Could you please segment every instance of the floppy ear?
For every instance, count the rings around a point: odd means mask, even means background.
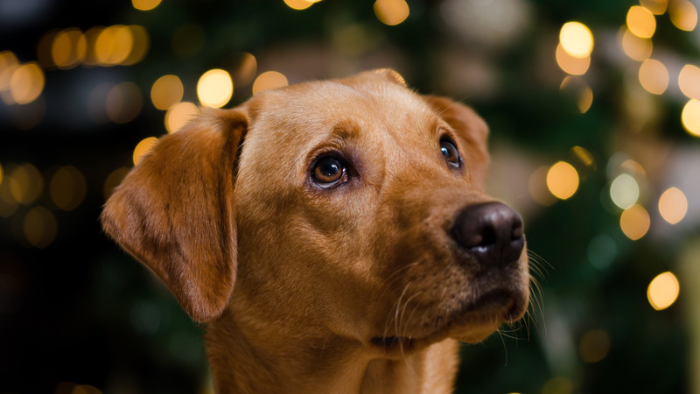
[[[177,133],[164,136],[128,175],[107,202],[101,216],[104,230],[128,252],[147,266],[164,282],[188,314],[196,321],[205,322],[218,317],[226,306],[234,286],[237,268],[236,259],[236,240],[233,199],[237,152],[247,128],[248,121],[244,113],[235,110],[207,110]]]
[[[484,121],[474,110],[467,106],[444,97],[430,96],[423,96],[427,102],[437,113],[440,117],[454,129],[459,139],[458,144],[466,150],[464,159],[467,166],[470,170],[471,176],[474,183],[484,189],[485,185],[488,168],[489,158],[487,142],[488,138],[489,130],[487,125]]]

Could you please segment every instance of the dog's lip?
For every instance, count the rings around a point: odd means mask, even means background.
[[[438,318],[435,331],[427,335],[415,337],[407,336],[377,336],[370,339],[371,344],[390,352],[396,348],[406,352],[422,344],[430,344],[441,340],[449,336],[454,329],[458,330],[469,325],[479,326],[493,324],[494,321],[511,323],[519,319],[520,304],[515,293],[506,289],[495,289],[480,296],[474,301],[469,303],[446,319],[442,317]]]

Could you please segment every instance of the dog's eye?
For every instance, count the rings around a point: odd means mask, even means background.
[[[454,143],[446,139],[440,140],[440,148],[442,153],[449,165],[455,168],[461,167],[461,161],[462,163],[461,157]]]
[[[346,168],[340,161],[332,157],[325,157],[317,161],[313,170],[313,178],[315,183],[322,188],[329,188],[339,184],[347,180]]]

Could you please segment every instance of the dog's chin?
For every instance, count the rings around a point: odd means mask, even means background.
[[[373,347],[381,350],[387,357],[396,354],[404,355],[417,351],[448,338],[454,339],[468,343],[477,343],[484,340],[498,329],[503,323],[513,323],[522,317],[526,309],[527,299],[521,295],[505,290],[495,290],[483,295],[476,300],[453,312],[435,326],[434,331],[413,337],[398,337],[394,336],[380,337],[375,337],[370,340]]]

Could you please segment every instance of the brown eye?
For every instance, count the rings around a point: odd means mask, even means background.
[[[347,179],[346,172],[346,167],[338,160],[331,157],[326,157],[320,159],[317,161],[313,170],[313,179],[316,184],[317,185],[323,188],[329,188],[339,184]]]
[[[442,153],[449,165],[455,168],[461,167],[462,161],[461,157],[454,143],[446,139],[440,140],[440,148]]]

